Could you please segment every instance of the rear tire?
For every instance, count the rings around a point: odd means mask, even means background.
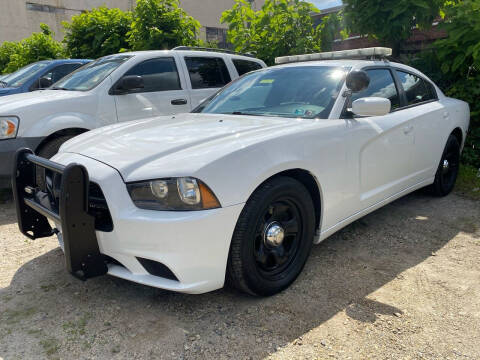
[[[453,190],[458,175],[460,159],[460,145],[458,140],[454,135],[450,135],[448,139],[439,164],[435,177],[434,183],[429,188],[429,189],[433,195],[441,197],[448,195]]]
[[[53,139],[49,141],[45,144],[41,146],[37,153],[40,156],[44,158],[49,159],[58,153],[60,146],[65,142],[75,136],[68,135],[66,136],[61,136]],[[44,188],[45,183],[44,179],[45,179],[45,168],[36,167],[36,178],[37,186]]]
[[[309,193],[303,184],[294,179],[287,177],[277,177],[263,184],[255,191],[247,202],[237,222],[232,239],[227,267],[227,281],[236,288],[252,295],[269,296],[277,293],[288,287],[297,277],[303,269],[312,247],[315,228],[315,211],[313,202]]]

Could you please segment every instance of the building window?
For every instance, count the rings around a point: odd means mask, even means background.
[[[230,46],[227,42],[227,30],[222,28],[210,27],[206,27],[206,38],[207,42],[212,43],[217,43],[220,48],[227,48]]]
[[[44,12],[53,13],[65,13],[65,8],[61,8],[53,6],[35,3],[26,2],[26,6],[27,10]]]

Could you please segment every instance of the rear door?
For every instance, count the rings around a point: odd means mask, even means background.
[[[176,59],[172,56],[166,56],[145,60],[132,66],[123,76],[137,75],[143,78],[144,85],[143,89],[134,90],[124,94],[114,95],[116,104],[118,121],[126,121],[161,115],[169,115],[178,113],[189,112],[191,108],[189,96],[185,83],[179,73]]]
[[[229,83],[232,79],[225,62],[221,56],[193,55],[185,55],[180,57],[182,57],[187,73],[187,77],[190,87],[190,95],[193,109],[202,101],[224,86]]]
[[[418,182],[425,180],[434,176],[438,165],[438,160],[443,150],[445,144],[438,140],[444,139],[445,125],[449,120],[450,115],[447,109],[438,99],[434,86],[427,80],[418,75],[403,69],[396,69],[396,74],[403,92],[404,106],[401,110],[402,115],[409,120],[412,125],[415,139],[414,154],[412,161],[413,172],[415,175],[414,179]]]

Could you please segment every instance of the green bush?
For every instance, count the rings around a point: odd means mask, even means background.
[[[2,43],[0,47],[0,74],[5,73],[7,73],[6,68],[10,61],[11,56],[19,52],[19,48],[20,46],[18,42],[11,42],[7,41]]]
[[[128,47],[127,34],[130,30],[132,19],[131,12],[125,12],[117,8],[110,9],[103,6],[72,17],[71,22],[63,22],[65,33],[64,43],[68,54],[73,58],[95,58],[120,52]]]
[[[314,27],[311,12],[319,12],[312,4],[298,0],[266,0],[262,8],[256,12],[247,0],[236,0],[232,9],[225,11],[222,15],[221,22],[228,24],[228,39],[233,45],[236,51],[255,54],[269,65],[273,65],[275,57],[296,54],[320,51],[321,40],[319,29]]]
[[[24,66],[37,61],[61,58],[65,56],[63,47],[61,43],[53,39],[53,34],[50,29],[46,24],[41,24],[40,27],[43,32],[34,33],[29,37],[22,40],[14,45],[11,43],[7,45],[6,52],[13,50],[14,52],[10,54],[8,61],[4,66],[2,70],[3,73],[10,73]]]
[[[438,58],[437,63],[441,68],[447,95],[469,102],[471,114],[470,133],[466,140],[466,145],[463,157],[463,162],[480,168],[480,49],[480,2],[476,0],[464,0],[448,5],[445,10],[445,22],[443,26],[448,34],[448,38],[439,40],[435,43],[436,54]]]
[[[193,46],[199,43],[197,38],[200,27],[200,23],[180,8],[178,0],[137,0],[137,4],[133,12],[133,20],[131,25],[131,29],[128,34],[128,42],[132,50],[155,50],[170,49],[176,46],[182,45]]]

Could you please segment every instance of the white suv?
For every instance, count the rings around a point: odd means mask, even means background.
[[[203,51],[199,48],[179,47],[169,51],[148,51],[124,53],[103,57],[85,66],[61,80],[47,90],[8,96],[0,100],[0,188],[7,185],[12,171],[14,152],[21,147],[27,147],[44,157],[50,158],[57,152],[61,144],[72,137],[95,128],[119,122],[157,116],[188,112],[223,86],[247,72],[266,67],[263,61],[248,56],[220,50],[212,51]]]

